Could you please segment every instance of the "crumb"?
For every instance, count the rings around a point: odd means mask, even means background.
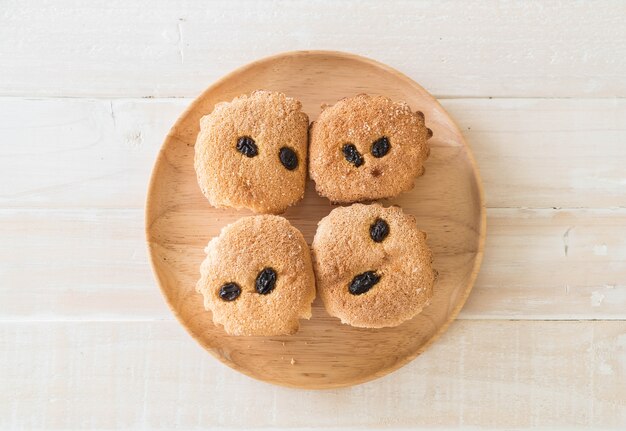
[[[291,358],[290,364],[293,365],[296,363],[295,359],[293,358]]]

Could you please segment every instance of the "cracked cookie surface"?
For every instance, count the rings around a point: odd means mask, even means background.
[[[343,99],[332,106],[324,108],[319,117],[310,127],[309,174],[315,182],[317,192],[333,202],[348,203],[393,197],[414,187],[414,179],[424,173],[423,164],[429,153],[427,141],[432,135],[432,131],[426,127],[423,112],[412,112],[405,102],[394,102],[386,97],[361,94],[354,97]]]
[[[246,208],[258,213],[280,214],[303,198],[307,172],[308,116],[302,112],[300,102],[281,93],[265,91],[256,91],[249,95],[243,95],[230,102],[223,102],[216,104],[213,111],[200,119],[200,131],[196,140],[194,162],[198,183],[202,192],[214,207]]]
[[[426,242],[426,234],[418,229],[414,217],[405,213],[398,207],[386,207],[376,204],[354,204],[348,207],[338,207],[320,221],[312,246],[317,289],[329,314],[339,318],[343,323],[358,327],[373,328],[396,326],[418,314],[430,301],[436,276],[432,264],[432,253]]]
[[[223,325],[226,332],[232,335],[286,335],[295,333],[299,327],[299,320],[311,318],[311,304],[315,296],[315,282],[309,248],[301,233],[283,217],[271,215],[261,215],[242,218],[222,229],[221,234],[211,240],[205,250],[207,255],[200,268],[201,276],[195,289],[203,295],[205,308],[212,312],[214,323]]]

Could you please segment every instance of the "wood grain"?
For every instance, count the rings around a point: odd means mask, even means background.
[[[491,207],[588,208],[626,207],[626,170],[623,165],[626,155],[626,101],[614,99],[590,100],[517,100],[498,102],[487,100],[473,101],[465,100],[443,105],[455,115],[459,115],[466,126],[463,130],[476,155],[486,185],[487,205]]]
[[[170,314],[156,286],[150,268],[144,239],[143,210],[0,210],[0,316],[0,320],[150,320],[168,318]]]
[[[0,244],[10,244],[1,250],[0,320],[75,320],[146,320],[170,318],[149,272],[142,236],[142,211],[122,209],[143,207],[149,172],[164,135],[190,99],[123,99],[117,100],[0,98],[0,124],[6,145],[0,145],[0,214]],[[514,207],[623,207],[626,172],[621,168],[626,157],[626,102],[619,99],[443,99],[443,106],[453,115],[474,150],[484,180],[487,204],[513,208],[488,210],[490,235],[486,247],[486,264],[460,318],[571,319],[623,319],[626,308],[622,267],[626,223],[622,210],[601,209],[525,210]],[[563,234],[572,226],[569,255],[586,256],[578,259],[564,258]],[[516,181],[524,185],[519,187],[510,179],[511,160],[515,160]],[[534,143],[538,138],[543,144],[539,149]]]
[[[0,145],[0,205],[4,208],[12,207],[51,208],[143,208],[151,169],[163,139],[175,119],[189,102],[176,100],[114,100],[1,98],[0,103],[0,129],[5,135],[3,142],[11,145]]]
[[[376,381],[349,388],[320,391],[293,390],[255,381],[231,370],[209,356],[191,340],[176,322],[0,323],[0,370],[4,370],[0,395],[0,428],[49,429],[87,428],[94,429],[224,429],[238,428],[309,430],[317,428],[351,430],[390,428],[533,429],[544,427],[555,429],[622,429],[626,419],[626,322],[456,321],[444,335],[416,360],[394,373]],[[298,357],[293,368],[301,366]],[[284,362],[292,358],[285,353]]]
[[[199,343],[227,365],[258,379],[291,387],[322,388],[349,386],[379,377],[402,366],[424,350],[456,317],[472,288],[482,257],[485,232],[485,212],[480,181],[473,158],[458,129],[437,101],[418,85],[393,69],[361,57],[326,51],[312,51],[279,55],[240,68],[209,87],[176,122],[166,139],[154,167],[146,207],[146,232],[153,269],[166,299],[179,320]],[[327,315],[319,299],[314,303],[312,320],[303,322],[297,335],[281,337],[229,337],[220,326],[216,328],[195,287],[206,244],[223,227],[250,212],[212,208],[201,194],[193,167],[194,147],[201,117],[212,111],[214,104],[260,88],[283,92],[298,99],[311,120],[316,119],[322,103],[362,92],[387,95],[395,100],[405,100],[412,108],[423,112],[434,135],[430,142],[431,154],[424,167],[429,174],[422,176],[412,191],[385,203],[400,205],[407,212],[417,217],[419,227],[428,233],[428,243],[434,254],[434,265],[439,274],[431,304],[413,319],[397,327],[372,330],[350,327]],[[310,245],[318,222],[333,209],[328,200],[317,195],[310,180],[304,199],[284,214],[302,233]],[[299,368],[278,358],[281,352],[301,359]]]
[[[571,3],[530,1],[501,4],[494,0],[482,2],[427,1],[415,2],[400,0],[372,2],[322,0],[286,2],[278,1],[262,2],[222,0],[205,3],[142,0],[130,3],[123,0],[93,1],[63,0],[48,4],[25,4],[16,0],[5,0],[0,18],[0,56],[3,60],[0,94],[24,96],[196,96],[207,84],[240,65],[278,52],[305,49],[334,49],[369,56],[405,72],[438,97],[508,97],[626,96],[626,28],[623,24],[626,5],[618,0]]]
[[[626,208],[601,210],[558,210],[492,209],[488,211],[489,232],[486,245],[485,259],[474,290],[462,314],[464,318],[516,319],[626,319],[626,221]]]
[[[165,304],[152,276],[143,237],[143,210],[52,210],[0,210],[0,298],[0,321],[169,320],[174,319]],[[484,262],[472,293],[459,316],[460,319],[617,319],[626,320],[626,247],[626,209],[581,209],[571,210],[489,209],[487,213],[489,234],[486,242]]]
[[[0,205],[4,208],[143,208],[149,174],[163,139],[173,122],[192,101],[188,99],[50,99],[0,98],[0,125],[6,145],[0,145]],[[442,101],[443,107],[452,115],[472,149],[481,170],[488,207],[527,208],[605,208],[625,206],[626,171],[623,166],[626,155],[626,99],[450,99]]]

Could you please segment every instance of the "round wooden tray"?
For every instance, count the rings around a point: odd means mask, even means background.
[[[305,388],[329,388],[353,385],[379,377],[399,368],[414,358],[442,333],[459,312],[472,288],[481,261],[485,236],[485,212],[481,185],[476,165],[468,147],[454,122],[435,99],[411,79],[384,65],[362,57],[338,52],[306,51],[284,53],[251,63],[220,79],[195,100],[177,121],[166,138],[154,167],[148,193],[146,213],[146,230],[153,270],[168,304],[180,322],[199,343],[221,361],[233,368],[257,379],[285,386]],[[301,330],[293,336],[261,337],[233,337],[213,324],[210,312],[204,310],[202,298],[195,290],[205,246],[226,225],[250,213],[246,211],[222,210],[211,207],[201,193],[197,184],[193,165],[194,145],[199,128],[199,119],[212,111],[214,104],[257,89],[277,90],[299,99],[311,120],[315,120],[323,103],[333,104],[338,99],[360,93],[379,94],[406,101],[415,110],[424,111],[427,126],[434,131],[425,175],[417,180],[413,190],[383,204],[398,204],[417,218],[419,227],[428,233],[428,242],[434,253],[434,266],[440,272],[431,305],[415,318],[397,327],[374,330],[352,328],[327,315],[320,300],[313,302],[313,319],[301,322]],[[318,222],[334,208],[327,200],[316,195],[313,185],[309,180],[304,200],[283,214],[301,231],[310,245]]]

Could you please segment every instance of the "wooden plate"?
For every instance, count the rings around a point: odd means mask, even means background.
[[[180,117],[166,138],[155,165],[149,188],[146,212],[146,230],[153,269],[167,302],[180,322],[201,345],[227,365],[254,378],[285,386],[307,388],[328,388],[354,385],[382,376],[402,366],[414,358],[442,333],[459,312],[472,288],[481,261],[485,234],[485,213],[481,185],[475,163],[469,149],[457,127],[437,101],[419,85],[395,70],[369,59],[338,52],[309,51],[286,53],[256,61],[229,74],[208,88]],[[200,192],[193,167],[194,145],[201,117],[211,112],[214,104],[257,89],[277,90],[299,99],[312,121],[318,116],[322,102],[331,104],[341,98],[364,92],[386,95],[395,100],[405,100],[414,109],[425,113],[427,126],[433,130],[431,157],[427,161],[425,175],[417,180],[414,190],[384,204],[398,204],[417,217],[419,227],[428,233],[428,242],[434,253],[434,266],[440,272],[432,304],[415,318],[398,327],[375,330],[352,328],[327,315],[320,300],[315,300],[312,320],[303,322],[297,335],[274,337],[232,337],[213,324],[211,314],[204,310],[201,295],[194,291],[206,244],[223,226],[251,213],[245,211],[219,210],[211,207]],[[304,200],[284,214],[302,232],[310,245],[319,220],[328,214],[333,207],[327,200],[316,195],[310,180]]]

